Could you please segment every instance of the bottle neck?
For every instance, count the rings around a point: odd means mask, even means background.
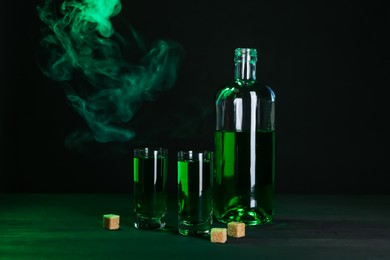
[[[247,62],[236,62],[235,67],[235,80],[256,80],[256,65],[255,63]]]
[[[256,80],[256,71],[257,53],[256,49],[246,48],[237,48],[235,51],[235,60],[234,58],[235,64],[235,80]]]

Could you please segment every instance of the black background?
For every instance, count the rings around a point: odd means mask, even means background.
[[[85,127],[85,123],[68,104],[61,85],[45,77],[38,68],[35,53],[39,47],[40,31],[44,26],[38,19],[35,9],[39,1],[5,1],[2,10],[0,98],[0,192],[129,192],[132,188],[132,148],[148,143],[165,145],[170,151],[170,188],[175,186],[175,151],[186,148],[213,148],[214,116],[213,98],[218,87],[233,78],[233,50],[238,47],[255,47],[259,52],[258,78],[270,85],[276,93],[277,160],[276,185],[277,193],[389,193],[389,135],[388,118],[389,58],[388,43],[390,9],[386,1],[283,1],[172,1],[137,1],[124,1],[120,17],[128,21],[149,42],[161,39],[170,39],[182,44],[185,53],[174,88],[160,94],[154,101],[143,104],[131,124],[137,133],[136,138],[126,143],[89,143],[81,150],[67,148],[64,144],[65,137],[78,127]]]

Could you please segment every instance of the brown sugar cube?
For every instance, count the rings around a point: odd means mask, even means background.
[[[111,230],[115,230],[119,229],[120,216],[119,215],[111,214],[106,214],[104,215],[103,216],[103,228]]]
[[[239,238],[245,236],[245,223],[235,222],[229,222],[228,225],[228,232],[227,230],[228,236]]]
[[[216,243],[225,243],[227,239],[227,229],[225,228],[212,228],[211,230],[211,234],[210,236],[211,242]]]

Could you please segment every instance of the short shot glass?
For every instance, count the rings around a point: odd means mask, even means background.
[[[135,148],[134,153],[133,165],[134,169],[134,227],[140,229],[157,229],[165,227],[165,218],[167,211],[167,168],[168,150],[165,148]]]
[[[177,159],[178,163],[178,232],[183,235],[190,236],[204,236],[209,235],[212,226],[213,216],[213,152],[209,151],[179,151]]]

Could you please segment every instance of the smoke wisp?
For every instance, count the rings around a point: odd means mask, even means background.
[[[41,71],[48,77],[56,81],[67,83],[65,94],[71,105],[85,121],[89,131],[77,131],[68,136],[67,143],[77,143],[85,141],[112,142],[124,142],[132,139],[135,134],[128,124],[136,113],[137,107],[141,102],[154,99],[158,93],[172,87],[175,82],[182,52],[181,46],[177,42],[159,40],[148,49],[145,44],[134,30],[128,28],[133,40],[130,41],[115,31],[111,20],[121,12],[121,4],[119,0],[66,0],[59,6],[52,0],[46,0],[42,5],[37,7],[39,17],[46,26],[44,35],[41,42],[42,50],[39,61]],[[122,53],[127,52],[126,48],[136,48],[141,55],[141,59],[131,60]]]

